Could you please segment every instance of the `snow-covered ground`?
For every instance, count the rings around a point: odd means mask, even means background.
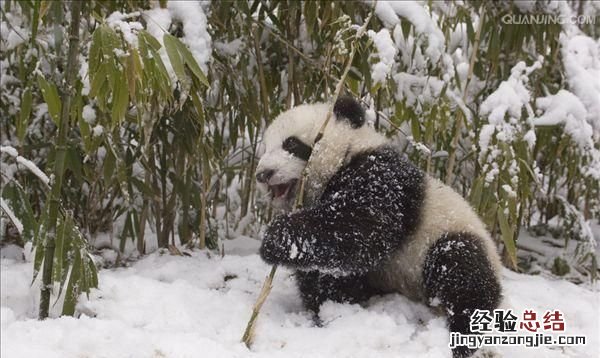
[[[226,242],[226,254],[223,258],[202,252],[194,252],[191,257],[154,253],[126,268],[100,270],[99,288],[79,305],[80,318],[64,317],[39,321],[34,318],[37,305],[35,291],[30,285],[32,264],[3,258],[1,264],[1,358],[24,357],[297,357],[450,357],[449,334],[442,317],[435,316],[427,307],[396,294],[373,298],[365,305],[326,303],[322,310],[323,327],[315,327],[309,313],[303,310],[291,273],[283,269],[278,270],[272,292],[264,306],[257,324],[255,344],[250,352],[240,341],[255,298],[269,269],[255,253],[259,242],[247,238]],[[562,280],[518,274],[505,270],[503,274],[507,304],[519,314],[526,308],[542,313],[546,310],[560,309],[565,317],[567,335],[587,335],[587,346],[560,348],[493,348],[486,351],[494,356],[518,357],[598,357],[600,344],[600,293],[588,284],[580,286]]]

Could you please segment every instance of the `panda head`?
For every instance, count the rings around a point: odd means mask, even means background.
[[[365,124],[365,112],[356,100],[347,96],[338,98],[334,106],[333,115],[326,127],[323,137],[313,145],[315,139],[326,118],[330,105],[326,103],[300,105],[280,114],[265,131],[263,138],[264,151],[256,170],[256,177],[260,190],[267,192],[273,206],[279,209],[288,210],[292,207],[303,170],[307,167],[308,180],[305,189],[305,199],[309,203],[318,196],[333,174],[355,154],[384,144],[386,140],[375,132],[373,128]]]

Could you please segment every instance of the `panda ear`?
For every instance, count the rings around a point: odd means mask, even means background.
[[[364,110],[360,104],[352,97],[348,95],[343,95],[338,98],[334,105],[333,111],[338,121],[339,120],[344,120],[348,121],[352,128],[360,128],[365,122],[365,114]]]

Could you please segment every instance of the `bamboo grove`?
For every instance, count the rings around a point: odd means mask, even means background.
[[[226,240],[241,235],[258,238],[262,227],[273,214],[254,185],[254,170],[260,151],[261,130],[280,112],[296,104],[329,100],[344,69],[355,33],[373,8],[371,2],[215,1],[203,4],[212,51],[210,61],[201,64],[182,38],[187,29],[185,21],[176,18],[157,35],[148,30],[154,20],[144,14],[147,9],[168,7],[167,1],[108,1],[70,2],[5,0],[1,5],[3,30],[19,25],[21,40],[2,45],[0,57],[3,78],[0,110],[2,199],[22,225],[15,225],[3,210],[2,241],[34,249],[34,281],[41,282],[40,318],[48,317],[53,302],[60,302],[60,314],[73,314],[78,296],[97,286],[97,270],[93,254],[107,247],[119,253],[118,265],[158,249],[208,249],[216,254],[227,255]],[[484,219],[504,253],[505,265],[515,270],[528,270],[528,263],[520,258],[519,234],[546,235],[577,244],[574,253],[550,259],[558,276],[571,269],[592,280],[598,270],[586,221],[600,218],[600,184],[584,170],[592,165],[600,148],[597,131],[593,147],[581,148],[561,125],[533,127],[525,110],[518,119],[515,138],[509,142],[487,126],[491,121],[483,103],[505,81],[509,81],[522,61],[529,80],[522,84],[530,91],[533,110],[536,98],[569,88],[561,47],[561,24],[526,24],[507,26],[500,21],[505,14],[517,14],[522,10],[512,4],[467,1],[458,3],[430,3],[426,11],[440,29],[446,49],[456,46],[452,41],[456,28],[464,27],[463,49],[467,62],[436,90],[428,80],[445,77],[443,60],[422,59],[434,40],[424,35],[422,22],[401,15],[393,36],[412,50],[394,54],[393,73],[384,79],[374,78],[373,67],[385,57],[378,50],[375,36],[365,35],[355,41],[356,52],[343,90],[361,99],[374,126],[396,141],[411,160],[432,175],[446,181],[467,198]],[[110,25],[115,14],[138,25],[133,42],[124,29]],[[390,24],[375,15],[367,27],[373,35]],[[597,38],[600,30],[597,24],[581,25],[581,32]],[[395,72],[415,79],[409,88],[400,88]],[[30,161],[49,177],[48,182],[23,161]],[[526,132],[535,131],[535,145],[528,145]],[[490,137],[487,149],[480,146],[483,133]],[[101,243],[96,240],[101,234],[111,239]],[[453,6],[454,12],[444,11],[443,6]],[[429,96],[410,96],[416,91]]]

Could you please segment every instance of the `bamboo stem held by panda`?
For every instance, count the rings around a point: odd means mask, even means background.
[[[358,29],[354,40],[351,44],[351,49],[349,57],[343,73],[338,83],[337,83],[330,107],[325,120],[321,126],[313,142],[313,148],[323,136],[326,128],[333,114],[333,109],[343,87],[348,73],[351,67],[352,62],[356,52],[356,41],[361,38],[365,31],[367,26],[373,15],[374,11],[369,14],[369,15],[362,26]],[[304,198],[305,186],[307,175],[307,169],[311,159],[310,157],[303,172],[299,188],[294,205],[294,210],[302,207]],[[374,3],[375,8],[376,3]]]
[[[272,283],[277,269],[277,265],[273,265],[269,274],[265,280],[258,298],[253,307],[252,314],[247,326],[243,335],[242,340],[249,349],[253,341],[254,331],[254,326],[260,310],[265,301],[269,294],[272,288]]]
[[[371,11],[364,23],[357,31],[354,39],[351,44],[351,50],[343,73],[336,87],[328,113],[325,120],[321,126],[313,142],[313,147],[323,136],[326,128],[333,114],[333,108],[342,89],[356,52],[356,43],[362,36],[365,32],[368,24],[373,16],[374,11]],[[253,307],[252,313],[242,337],[242,341],[249,349],[253,341],[255,323],[261,308],[269,294],[272,288],[272,283],[277,269],[277,265],[273,265],[269,274],[265,280],[258,298]],[[307,177],[307,169],[311,158],[310,156],[304,169],[292,211],[294,211],[302,207],[304,196],[305,185]]]

